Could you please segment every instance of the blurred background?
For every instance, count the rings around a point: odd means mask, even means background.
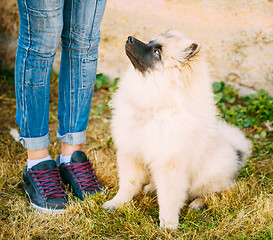
[[[126,0],[108,0],[104,17],[101,28],[101,40],[99,52],[99,59],[98,72],[102,72],[111,78],[120,77],[129,64],[124,51],[124,45],[128,36],[132,35],[144,41],[148,41],[155,36],[169,29],[177,29],[190,38],[201,42],[209,63],[210,71],[214,81],[224,81],[239,86],[241,96],[263,88],[273,96],[273,0],[151,0],[147,1],[139,0],[130,1]],[[0,5],[0,60],[13,68],[16,50],[19,26],[19,18],[16,0],[1,0]],[[54,62],[54,71],[59,72],[60,56],[60,46]]]

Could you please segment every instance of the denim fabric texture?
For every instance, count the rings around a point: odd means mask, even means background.
[[[58,111],[59,128],[57,134],[60,141],[69,144],[75,145],[83,143],[86,137],[86,129],[91,106],[91,101],[96,78],[98,51],[98,47],[100,39],[100,25],[107,0],[17,0],[18,4],[20,19],[20,27],[18,45],[15,66],[15,87],[17,103],[16,122],[20,129],[19,139],[25,148],[32,150],[37,150],[45,148],[49,145],[49,106],[50,74],[57,48],[61,39],[62,52],[59,79],[59,88]]]

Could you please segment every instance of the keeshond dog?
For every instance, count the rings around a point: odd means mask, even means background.
[[[179,211],[189,199],[193,199],[189,207],[191,209],[199,209],[203,207],[205,194],[222,191],[232,185],[238,172],[245,164],[250,153],[251,144],[239,129],[224,122],[217,117],[217,111],[211,86],[212,83],[207,66],[198,42],[187,39],[179,32],[171,30],[158,36],[146,44],[133,37],[128,37],[125,48],[128,57],[133,65],[120,80],[117,92],[114,95],[111,105],[113,109],[112,126],[112,132],[117,151],[117,159],[119,174],[119,190],[115,197],[102,206],[112,211],[130,200],[143,189],[145,193],[156,191],[158,195],[160,227],[176,229],[179,223]]]

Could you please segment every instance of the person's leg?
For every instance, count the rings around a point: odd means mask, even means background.
[[[66,0],[64,8],[64,25],[62,35],[62,52],[59,82],[59,95],[58,110],[59,128],[57,135],[61,142],[63,143],[62,154],[65,155],[67,149],[71,148],[73,152],[73,147],[68,145],[78,145],[79,150],[86,137],[86,131],[91,105],[91,101],[96,78],[99,38],[100,33],[99,29],[105,7],[106,0],[88,1],[82,0],[78,1],[72,0]]]
[[[62,50],[61,65],[59,79],[59,94],[58,111],[59,127],[57,135],[62,144],[62,155],[58,157],[56,161],[59,166],[62,175],[71,186],[78,197],[83,200],[85,194],[90,194],[101,191],[102,186],[97,179],[91,164],[85,154],[76,150],[81,150],[81,144],[86,140],[86,129],[88,122],[94,85],[96,78],[99,38],[100,30],[99,32],[100,25],[105,8],[106,0],[95,0],[89,1],[81,0],[77,1],[73,0],[66,0],[64,8],[64,26],[62,34]]]
[[[59,43],[62,28],[63,18],[63,0],[59,0],[51,1],[50,6],[46,1],[28,0],[18,0],[18,5],[20,16],[20,29],[15,68],[15,84],[17,104],[16,121],[20,129],[19,139],[23,146],[28,149],[31,156],[31,151],[35,151],[47,148],[49,144],[48,126],[49,114],[49,96],[50,74],[56,50]]]
[[[48,127],[49,115],[49,97],[50,75],[54,57],[61,35],[63,24],[63,0],[54,0],[49,2],[42,0],[18,0],[18,6],[20,17],[20,29],[15,68],[15,85],[17,105],[16,121],[20,129],[19,139],[22,144],[28,151],[28,163],[23,174],[24,184],[24,188],[31,201],[31,205],[35,208],[41,211],[51,211],[54,207],[57,212],[63,210],[67,201],[65,192],[61,188],[59,175],[55,161],[51,160],[47,148],[49,144],[49,131]]]

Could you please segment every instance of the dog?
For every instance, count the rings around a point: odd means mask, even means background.
[[[212,83],[200,44],[187,38],[179,32],[174,30],[169,30],[153,39],[147,44],[131,36],[127,40],[125,47],[127,55],[132,63],[131,67],[119,81],[118,89],[114,95],[111,104],[113,115],[111,123],[113,137],[117,152],[117,161],[119,173],[119,190],[115,197],[102,205],[106,209],[113,210],[128,202],[144,187],[143,191],[148,194],[156,190],[158,196],[160,227],[172,229],[177,229],[179,222],[179,212],[188,199],[194,199],[189,206],[190,209],[201,209],[204,205],[204,195],[224,190],[234,183],[235,178],[239,171],[246,163],[251,150],[251,143],[240,130],[219,119],[211,87]]]

